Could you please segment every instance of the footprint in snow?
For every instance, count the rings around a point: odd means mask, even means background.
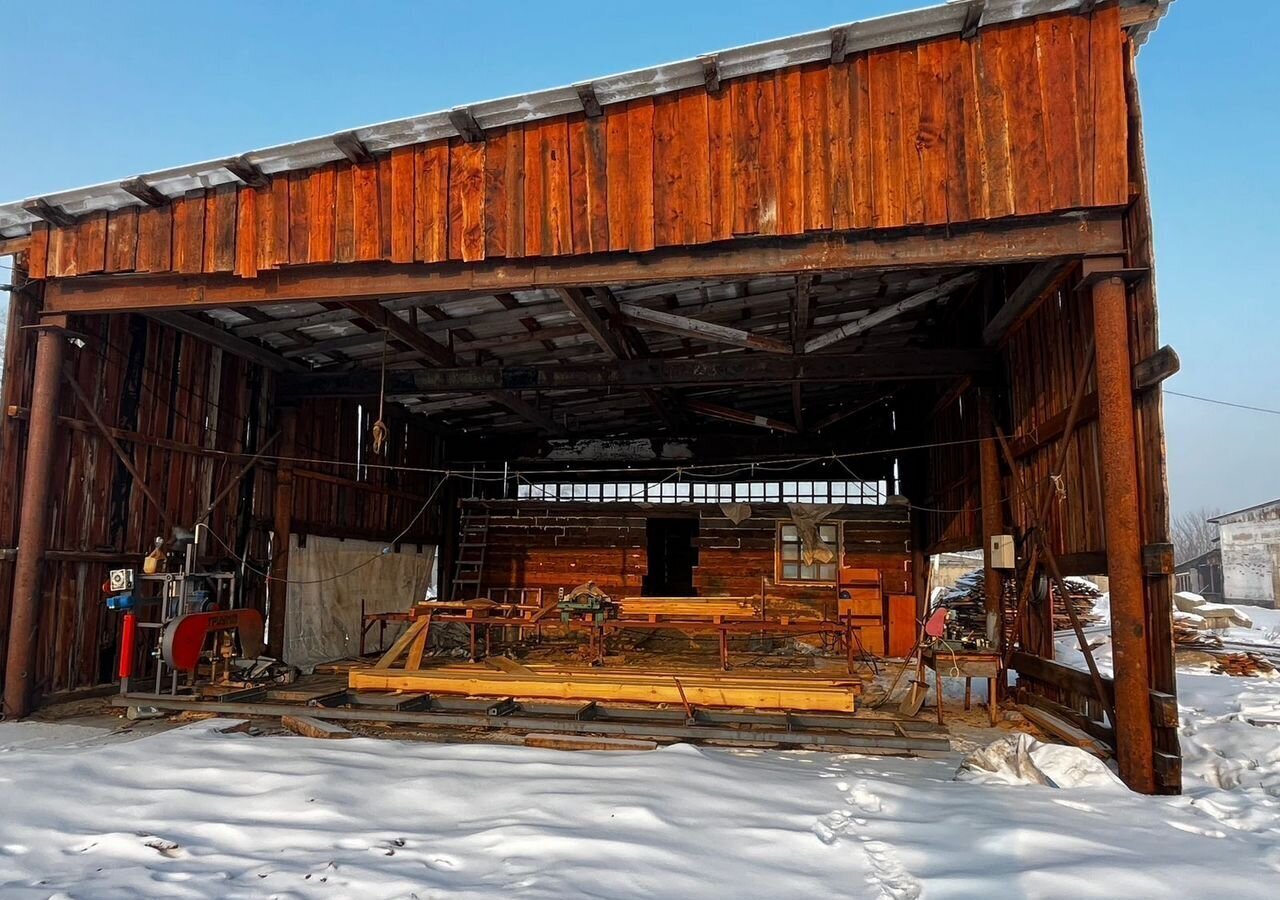
[[[906,871],[893,847],[883,842],[863,837],[863,848],[873,872],[868,878],[868,882],[880,889],[881,896],[887,900],[918,900],[922,891],[921,884]]]
[[[143,842],[144,846],[155,850],[162,856],[169,858],[177,858],[181,856],[182,852],[180,846],[174,842],[158,838],[154,838]]]
[[[882,811],[883,805],[879,796],[868,789],[865,782],[860,782],[847,792],[846,802],[868,813],[874,813]]]

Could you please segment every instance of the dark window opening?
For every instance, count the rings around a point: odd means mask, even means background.
[[[693,542],[698,533],[698,519],[661,518],[647,520],[648,569],[643,581],[643,595],[651,597],[685,597],[696,596],[693,581],[694,569],[698,561],[698,551]]]

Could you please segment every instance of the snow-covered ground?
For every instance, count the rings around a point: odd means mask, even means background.
[[[1181,664],[1178,669],[1178,690],[1181,721],[1180,740],[1183,752],[1183,795],[1172,802],[1204,817],[1203,833],[1210,837],[1226,839],[1250,834],[1269,842],[1273,848],[1267,856],[1273,866],[1280,867],[1280,725],[1252,724],[1251,720],[1280,720],[1280,676],[1241,678],[1211,674],[1209,664]],[[1272,644],[1280,642],[1280,610],[1240,607],[1253,621],[1253,629],[1234,627],[1217,632],[1223,639],[1244,644]],[[1100,670],[1110,676],[1113,664],[1110,641],[1104,627],[1094,627],[1088,635]],[[1056,656],[1062,662],[1082,669],[1086,667],[1074,635],[1060,633],[1056,640]],[[1280,896],[1280,875],[1275,875],[1269,885],[1271,896]]]
[[[1280,726],[1249,723],[1251,718],[1280,717],[1280,678],[1235,679],[1194,668],[1179,671],[1185,791],[1181,797],[1146,798],[1112,785],[1063,789],[954,780],[961,754],[935,759],[701,749],[679,745],[648,753],[573,753],[489,744],[438,744],[359,738],[334,743],[286,735],[225,734],[226,721],[213,720],[160,731],[153,723],[126,732],[64,724],[0,723],[0,898],[458,897],[769,898],[836,896],[879,898],[1090,897],[1280,897]],[[1231,640],[1263,642],[1280,627],[1280,612],[1250,610],[1256,629],[1232,629]],[[1100,665],[1111,669],[1105,629],[1094,629]],[[1059,636],[1059,658],[1079,662],[1073,637]]]
[[[1250,794],[1224,783],[1211,795],[1200,793],[1200,764],[1190,797],[1149,799],[1114,787],[1063,790],[1039,786],[984,785],[952,781],[958,758],[928,760],[700,749],[680,745],[649,753],[573,753],[497,745],[416,743],[360,738],[339,742],[222,732],[212,720],[121,743],[50,725],[0,724],[0,897],[262,897],[744,897],[1274,897],[1280,878],[1280,832]],[[1223,814],[1234,801],[1254,809],[1253,818]],[[1208,716],[1193,738],[1216,724]]]

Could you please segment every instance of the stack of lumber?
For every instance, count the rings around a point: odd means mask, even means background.
[[[1175,644],[1178,648],[1191,649],[1207,651],[1221,650],[1223,643],[1222,638],[1205,629],[1205,619],[1196,615],[1175,611],[1173,618],[1173,636]]]
[[[753,598],[717,597],[661,598],[644,597],[640,598],[625,598],[620,601],[620,617],[643,619],[653,622],[667,620],[710,619],[758,619],[758,602]]]
[[[453,664],[417,670],[363,668],[350,671],[347,685],[354,690],[406,691],[484,697],[665,704],[671,706],[693,706],[843,712],[853,711],[863,686],[858,679],[694,672],[587,669],[582,668],[509,666],[510,671],[501,671],[482,665]]]
[[[952,609],[954,620],[965,630],[977,632],[985,631],[984,595],[985,585],[984,569],[977,569],[956,580],[956,585],[940,598],[939,604]],[[1069,590],[1069,596],[1063,599],[1054,585],[1051,589],[1053,604],[1053,630],[1068,630],[1073,627],[1066,604],[1070,603],[1082,625],[1087,626],[1100,620],[1094,610],[1095,602],[1104,593],[1093,583],[1080,577],[1066,577],[1065,581]],[[1003,598],[1006,611],[1005,622],[1011,624],[1017,603],[1016,588],[1013,578],[1005,578]]]
[[[1216,674],[1224,674],[1239,677],[1252,677],[1266,674],[1276,671],[1276,667],[1261,654],[1249,652],[1219,654],[1211,670]]]

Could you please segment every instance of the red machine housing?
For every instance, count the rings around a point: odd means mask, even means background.
[[[264,621],[262,614],[257,610],[245,608],[235,610],[192,613],[176,617],[164,626],[161,641],[162,657],[169,666],[180,671],[195,671],[208,636],[213,633],[229,631],[236,633],[242,657],[253,658],[261,655],[263,649]]]

